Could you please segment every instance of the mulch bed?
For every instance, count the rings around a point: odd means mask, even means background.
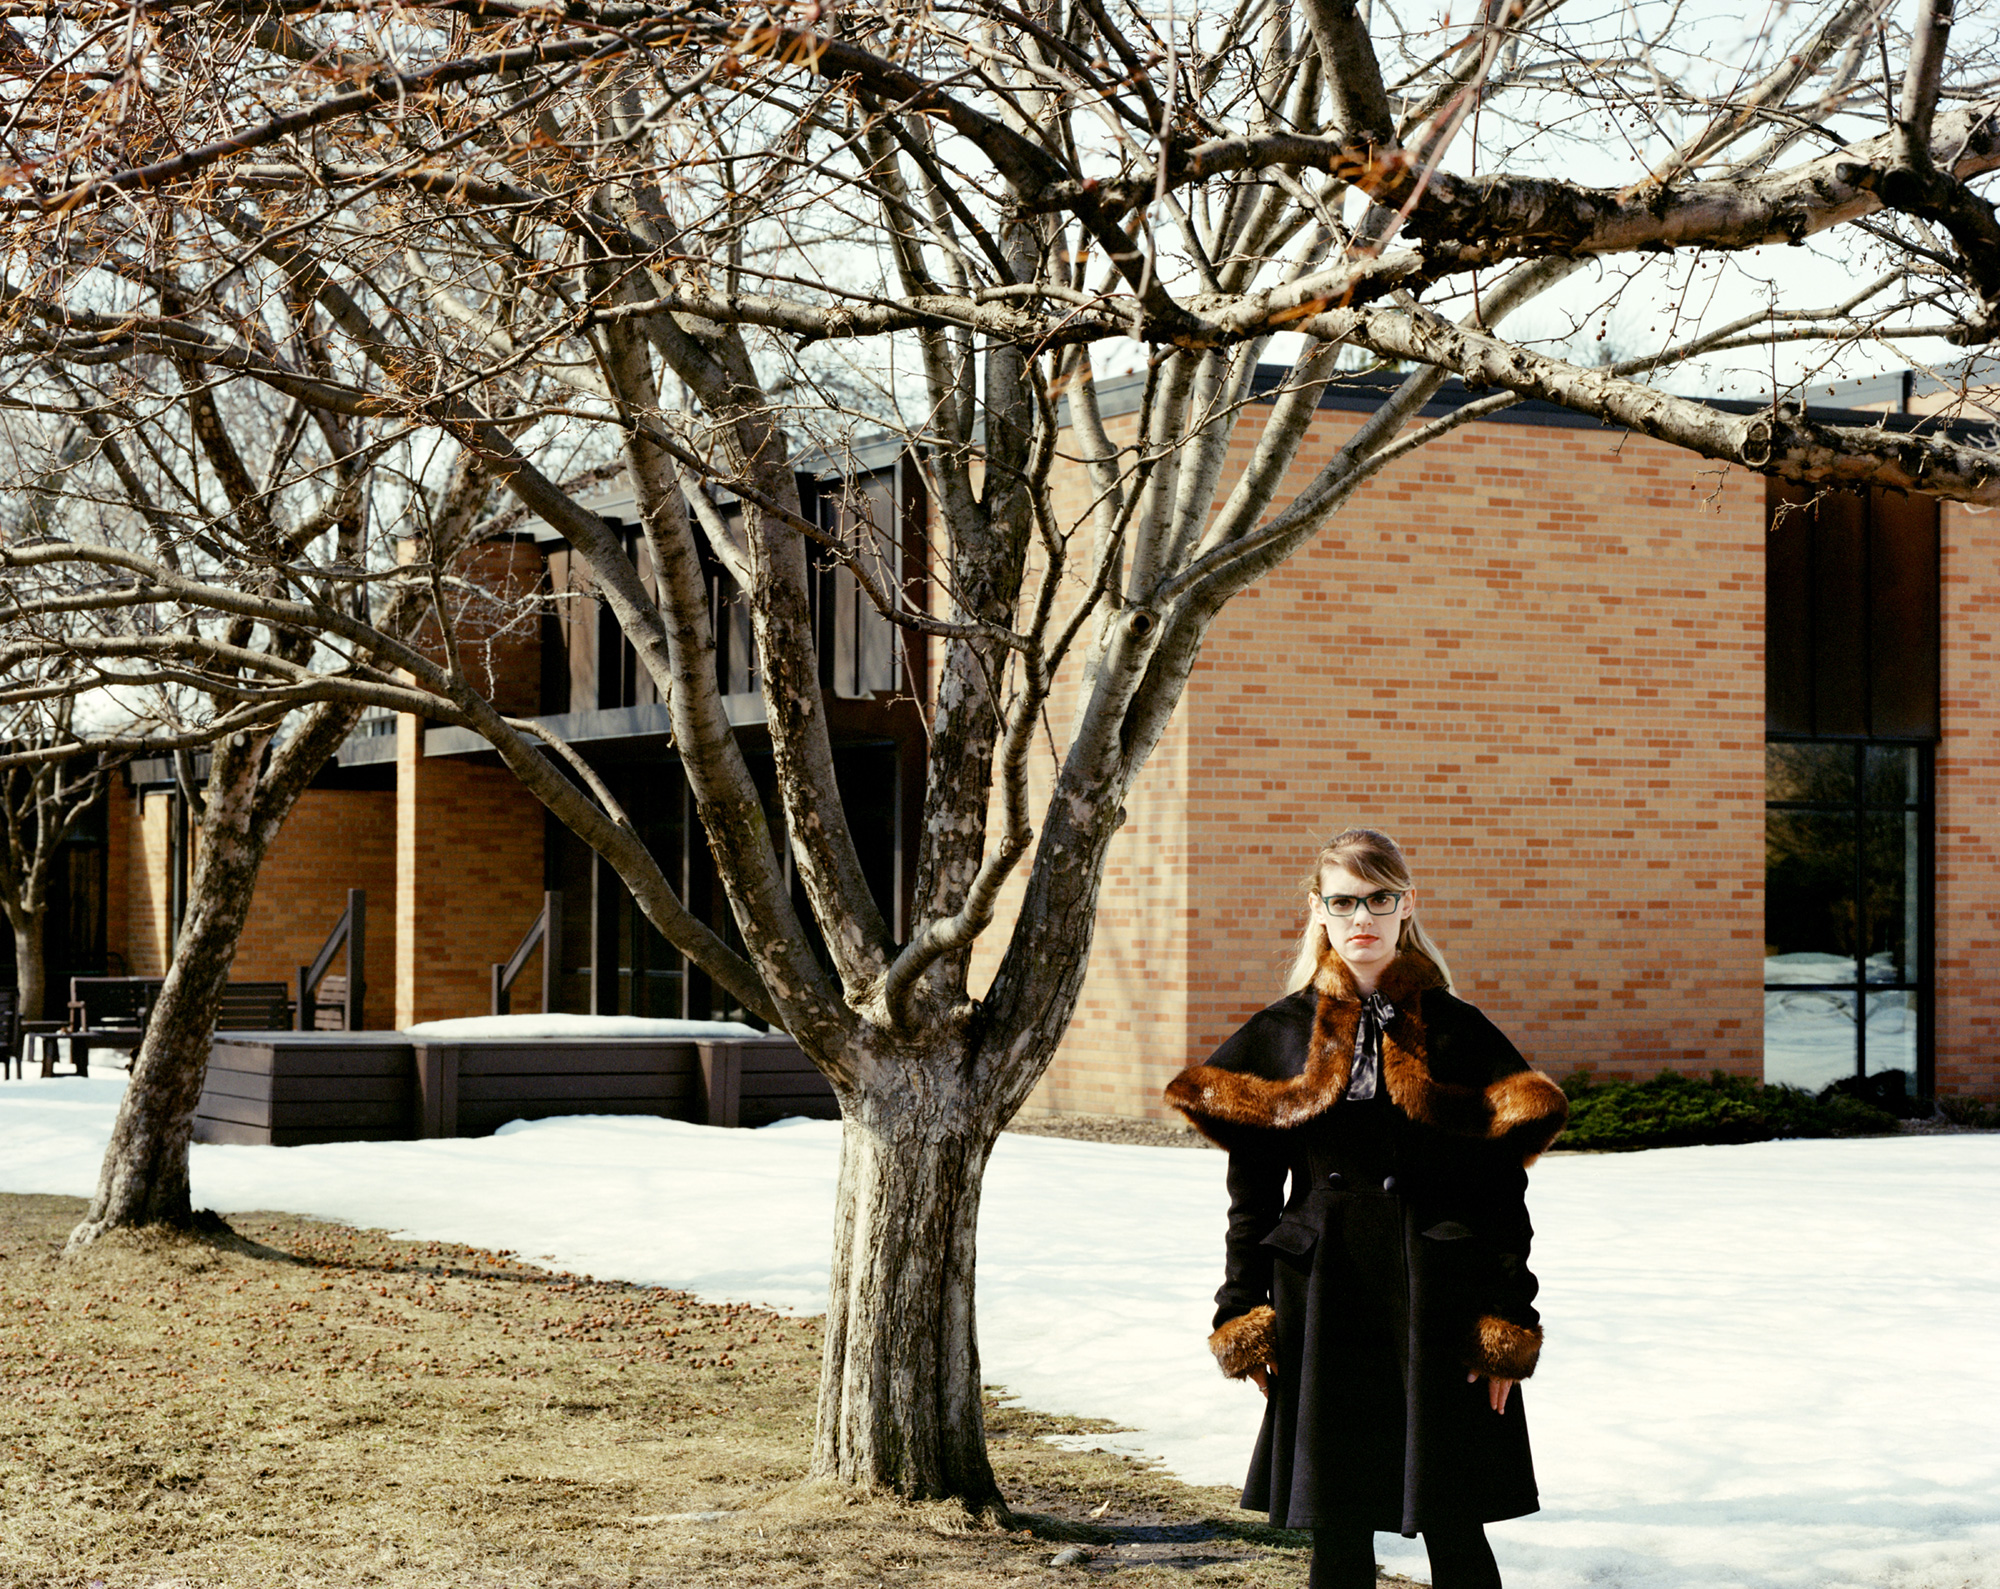
[[[820,1347],[820,1322],[538,1268],[515,1253],[411,1241],[283,1214],[239,1215],[192,1238],[120,1237],[66,1260],[60,1248],[84,1208],[76,1199],[0,1195],[0,1585],[73,1589],[390,1585],[444,1588],[919,1584],[945,1589],[1085,1581],[1295,1588],[1304,1583],[1306,1541],[1239,1512],[1229,1491],[1190,1487],[1129,1456],[1063,1448],[1111,1428],[989,1400],[991,1454],[1016,1516],[1011,1530],[978,1526],[960,1510],[805,1484]]]

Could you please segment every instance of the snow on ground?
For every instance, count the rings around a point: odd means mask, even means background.
[[[1511,1589],[1843,1589],[2000,1589],[2000,1136],[1946,1136],[1548,1158],[1535,1170],[1532,1198],[1549,1347],[1527,1397],[1546,1509],[1492,1530]],[[197,1206],[280,1209],[519,1252],[570,1269],[811,1312],[822,1308],[839,1128],[805,1120],[739,1133],[641,1117],[519,1123],[488,1139],[281,1149],[195,1146],[192,1161]],[[1158,1456],[1185,1478],[1215,1484],[1239,1480],[1259,1415],[1255,1392],[1220,1380],[1202,1346],[1219,1265],[1224,1206],[1222,1155],[1008,1135],[994,1153],[981,1223],[980,1338],[987,1376],[1037,1408],[1127,1423],[1119,1447]],[[0,1083],[0,1190],[89,1194],[123,1079]],[[1420,1545],[1381,1535],[1379,1559],[1427,1577]]]
[[[676,1040],[706,1040],[731,1037],[756,1037],[764,1034],[744,1023],[604,1015],[530,1014],[452,1018],[412,1024],[399,1035],[466,1040],[578,1038],[646,1038]]]

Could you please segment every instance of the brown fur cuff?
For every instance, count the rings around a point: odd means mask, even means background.
[[[1543,1339],[1542,1330],[1522,1326],[1494,1315],[1482,1315],[1476,1321],[1467,1367],[1485,1376],[1523,1381],[1534,1373]]]
[[[1507,1139],[1529,1163],[1554,1142],[1566,1125],[1569,1111],[1566,1095],[1553,1079],[1535,1070],[1523,1070],[1498,1079],[1485,1090],[1492,1113],[1491,1137]]]
[[[1260,1306],[1245,1314],[1226,1321],[1214,1330],[1209,1339],[1209,1346],[1225,1376],[1235,1379],[1245,1378],[1252,1368],[1275,1362],[1277,1353],[1275,1314],[1270,1306]]]

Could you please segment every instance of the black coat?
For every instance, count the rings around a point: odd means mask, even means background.
[[[1278,1365],[1241,1504],[1297,1529],[1346,1522],[1412,1535],[1443,1519],[1486,1522],[1534,1511],[1538,1503],[1520,1390],[1499,1415],[1466,1371],[1519,1380],[1532,1374],[1542,1339],[1529,1253],[1525,1166],[1562,1130],[1568,1107],[1557,1084],[1529,1068],[1508,1039],[1474,1007],[1450,995],[1429,959],[1406,952],[1387,971],[1378,990],[1396,1009],[1382,1036],[1382,1088],[1367,1103],[1345,1098],[1362,1005],[1344,967],[1329,951],[1314,984],[1256,1014],[1204,1064],[1187,1068],[1168,1086],[1166,1099],[1230,1152],[1227,1260],[1211,1344],[1226,1374],[1239,1378],[1264,1361]]]

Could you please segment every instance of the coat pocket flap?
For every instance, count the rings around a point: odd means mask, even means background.
[[[1447,1220],[1439,1223],[1422,1232],[1425,1238],[1438,1241],[1457,1241],[1471,1238],[1473,1233],[1467,1226],[1456,1221]]]
[[[1287,1218],[1280,1221],[1263,1240],[1262,1245],[1271,1246],[1294,1256],[1304,1256],[1310,1252],[1318,1240],[1318,1232],[1313,1226],[1303,1220]]]

